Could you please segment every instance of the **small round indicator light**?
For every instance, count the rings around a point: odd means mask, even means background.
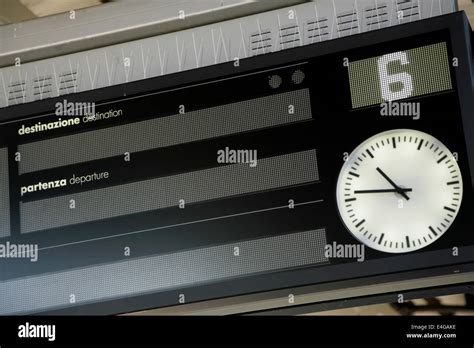
[[[304,72],[300,70],[296,70],[292,75],[292,80],[294,84],[300,84],[304,81],[305,77],[305,76]]]
[[[279,88],[282,82],[282,78],[278,75],[273,75],[269,77],[269,86],[274,89]]]

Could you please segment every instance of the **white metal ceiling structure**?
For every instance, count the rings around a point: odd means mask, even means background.
[[[8,106],[163,75],[259,54],[271,52],[422,19],[456,11],[456,0],[350,0],[344,1],[322,0],[311,1],[291,0],[267,1],[235,0],[176,1],[143,0],[139,2],[128,0],[120,0],[97,6],[14,24],[0,26],[0,107]]]

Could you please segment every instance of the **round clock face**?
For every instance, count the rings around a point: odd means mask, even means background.
[[[460,169],[453,155],[440,141],[428,134],[416,130],[401,129],[380,133],[366,140],[353,151],[341,169],[337,184],[337,204],[341,218],[349,231],[362,243],[374,249],[385,252],[398,253],[413,251],[431,244],[446,232],[456,217],[462,201],[463,185]]]

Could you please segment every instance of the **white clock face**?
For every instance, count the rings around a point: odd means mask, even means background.
[[[364,142],[353,151],[341,169],[337,184],[337,203],[340,215],[347,229],[362,243],[376,250],[393,253],[408,252],[423,248],[441,237],[448,229],[456,217],[462,201],[463,185],[460,169],[453,155],[440,141],[428,134],[416,130],[400,129],[377,134]]]

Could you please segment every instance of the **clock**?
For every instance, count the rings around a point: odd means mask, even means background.
[[[424,248],[439,239],[449,228],[456,217],[462,201],[463,185],[461,173],[455,158],[445,145],[429,134],[415,130],[399,129],[377,134],[363,142],[349,155],[340,172],[336,188],[337,204],[340,216],[345,226],[354,237],[367,246],[383,252],[394,253],[408,252]]]

